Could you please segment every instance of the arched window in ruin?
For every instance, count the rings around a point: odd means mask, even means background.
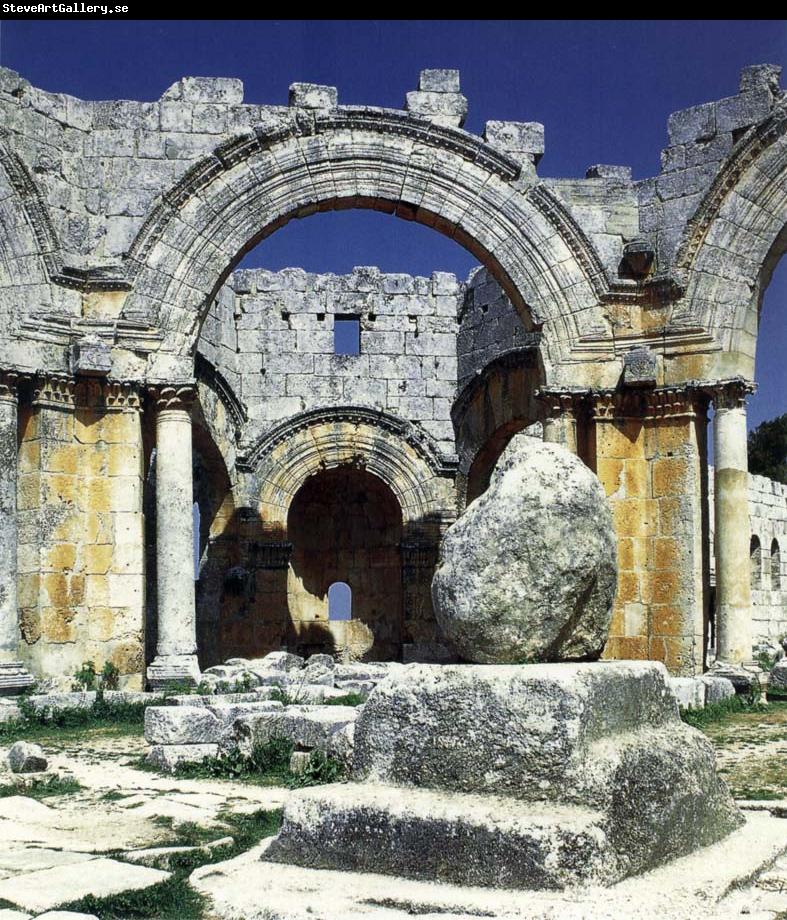
[[[771,545],[770,556],[771,590],[776,591],[781,591],[781,572],[780,549],[778,541],[774,538]]]
[[[328,588],[328,612],[329,620],[336,621],[344,621],[352,619],[352,591],[349,585],[344,582],[335,582]]]
[[[750,543],[750,560],[751,588],[758,591],[761,587],[762,577],[762,557],[760,540],[756,535],[752,535]]]

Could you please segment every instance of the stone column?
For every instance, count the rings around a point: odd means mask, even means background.
[[[156,406],[156,504],[158,629],[156,658],[147,670],[150,686],[159,687],[171,682],[199,683],[200,674],[197,656],[193,546],[193,500],[191,406],[195,397],[194,386],[163,386],[153,390],[151,394]]]
[[[18,649],[20,640],[17,601],[17,401],[16,377],[13,373],[0,373],[0,694],[7,695],[19,693],[34,684],[34,679],[18,659]]]
[[[561,444],[574,454],[578,453],[577,419],[584,393],[547,389],[543,388],[536,393],[544,408],[543,429],[543,441]]]
[[[714,423],[714,508],[715,530],[717,662],[723,665],[739,665],[752,662],[752,616],[749,553],[750,533],[748,497],[746,397],[753,388],[741,379],[720,384],[713,392],[715,410]]]

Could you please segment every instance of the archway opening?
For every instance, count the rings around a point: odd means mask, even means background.
[[[344,466],[320,472],[309,478],[295,495],[288,513],[287,536],[292,545],[288,575],[287,598],[293,633],[293,647],[301,654],[324,652],[355,658],[389,660],[401,657],[403,603],[401,549],[402,531],[402,511],[394,494],[383,481],[359,468]],[[351,610],[347,605],[351,591]]]

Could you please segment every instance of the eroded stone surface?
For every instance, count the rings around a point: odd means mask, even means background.
[[[45,771],[49,764],[42,748],[38,745],[22,741],[18,741],[8,751],[8,764],[13,773],[32,773]]]
[[[599,657],[607,638],[616,583],[616,541],[609,507],[601,484],[591,471],[574,455],[558,445],[543,443],[521,434],[514,437],[495,468],[489,489],[472,504],[446,534],[432,585],[436,616],[444,633],[465,660],[486,663],[509,663],[542,660],[551,661]]]

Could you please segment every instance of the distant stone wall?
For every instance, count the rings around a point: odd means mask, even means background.
[[[275,424],[309,410],[331,406],[352,405],[382,409],[420,426],[449,457],[456,453],[450,410],[457,391],[457,319],[464,289],[454,275],[435,271],[430,278],[381,273],[378,268],[358,268],[346,276],[310,274],[300,269],[236,271],[209,312],[200,341],[200,351],[226,378],[248,410],[249,423],[244,436],[251,442]],[[360,319],[360,355],[334,354],[334,318],[339,314]]]
[[[753,620],[753,634],[755,643],[778,640],[787,635],[787,486],[761,476],[749,475],[749,504],[752,545],[751,553]],[[709,477],[709,493],[711,544],[713,540],[713,473]],[[711,553],[711,581],[715,584],[715,562]]]

